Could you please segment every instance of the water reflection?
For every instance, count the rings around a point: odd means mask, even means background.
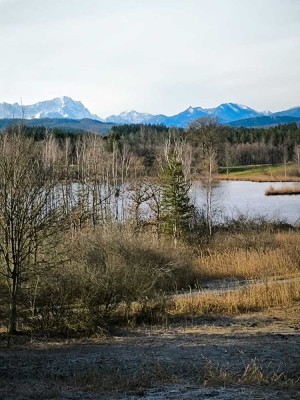
[[[299,186],[299,183],[290,182],[282,183],[259,182],[235,181],[221,181],[214,190],[214,205],[219,213],[224,217],[235,217],[240,214],[245,214],[252,217],[261,216],[272,219],[282,219],[294,224],[300,221],[300,195],[283,196],[265,196],[265,190],[272,184],[273,187],[291,186]],[[192,184],[191,193],[191,197],[194,201],[196,206],[201,207],[205,204],[202,187],[198,181]]]

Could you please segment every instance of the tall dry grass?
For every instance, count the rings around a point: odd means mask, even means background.
[[[195,293],[176,297],[170,302],[168,311],[170,315],[177,316],[185,316],[220,315],[224,314],[229,315],[236,315],[242,313],[253,311],[264,310],[273,307],[278,307],[289,306],[300,300],[300,279],[296,278],[293,280],[284,282],[274,282],[266,280],[265,282],[249,286],[245,288],[225,292]]]
[[[199,253],[195,265],[195,269],[200,279],[217,278],[229,278],[234,277],[247,279],[278,275],[283,276],[300,272],[300,232],[289,232],[278,233],[246,234],[223,234],[216,237],[215,242],[211,247]]]
[[[285,186],[277,188],[273,186],[271,186],[265,190],[265,195],[269,196],[272,195],[295,195],[300,194],[300,186]]]

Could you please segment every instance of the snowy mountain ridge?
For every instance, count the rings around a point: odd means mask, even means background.
[[[6,103],[0,103],[0,119],[10,118],[35,119],[53,118],[70,119],[92,119],[103,122],[115,124],[162,124],[172,127],[185,127],[195,119],[208,116],[212,116],[216,118],[222,123],[229,123],[241,120],[266,116],[283,116],[300,117],[300,107],[296,107],[291,109],[274,113],[267,111],[260,112],[245,105],[230,102],[221,104],[215,108],[189,107],[185,110],[175,115],[167,116],[162,114],[154,115],[147,113],[143,113],[132,110],[125,111],[117,115],[112,115],[104,119],[90,112],[80,101],[76,101],[67,96],[63,96],[29,105],[21,105],[17,103],[12,104]]]
[[[0,103],[0,118],[17,118],[30,119],[53,118],[62,118],[81,119],[85,118],[101,120],[97,115],[91,114],[87,108],[79,101],[76,101],[69,97],[65,96],[62,97],[58,97],[51,100],[42,101],[31,105],[24,105],[16,103],[12,104],[4,103]]]

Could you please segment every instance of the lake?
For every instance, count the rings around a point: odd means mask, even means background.
[[[280,219],[293,224],[300,223],[300,195],[287,195],[265,196],[265,190],[271,185],[275,187],[290,186],[300,186],[299,182],[274,183],[266,182],[261,183],[245,181],[220,181],[214,191],[213,203],[214,215],[214,221],[219,222],[227,218],[236,217],[241,214],[251,217],[263,216],[270,219]],[[124,220],[130,215],[131,193],[126,185],[120,193],[124,194],[117,199],[113,195],[109,200],[112,213],[117,219]],[[190,194],[191,202],[197,207],[202,207],[204,203],[204,194],[200,182],[194,182],[190,190]],[[152,213],[147,202],[140,207],[141,216],[146,220]],[[77,183],[72,184],[73,196],[73,201],[76,200],[79,188]],[[101,193],[104,198],[106,193]]]
[[[300,223],[300,195],[291,195],[265,196],[265,191],[271,184],[273,187],[292,186],[299,186],[300,184],[293,182],[277,183],[265,182],[261,183],[245,181],[221,181],[215,189],[214,202],[213,202],[215,209],[219,211],[219,217],[231,217],[240,214],[245,214],[249,216],[264,216],[273,219],[283,219],[288,222],[293,224]],[[191,198],[195,205],[200,207],[204,202],[204,198],[200,182],[195,182],[192,186],[190,193]]]

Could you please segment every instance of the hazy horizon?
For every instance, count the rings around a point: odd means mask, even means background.
[[[149,4],[136,0],[64,0],[0,0],[0,48],[2,61],[0,65],[0,102],[30,104],[58,97],[67,96],[80,101],[93,113],[103,118],[129,110],[154,114],[174,115],[190,106],[208,108],[231,102],[246,105],[259,111],[269,110],[274,112],[300,106],[300,54],[298,49],[300,41],[300,2],[296,0],[268,0],[262,1],[213,0],[208,3],[202,0],[154,0]]]

